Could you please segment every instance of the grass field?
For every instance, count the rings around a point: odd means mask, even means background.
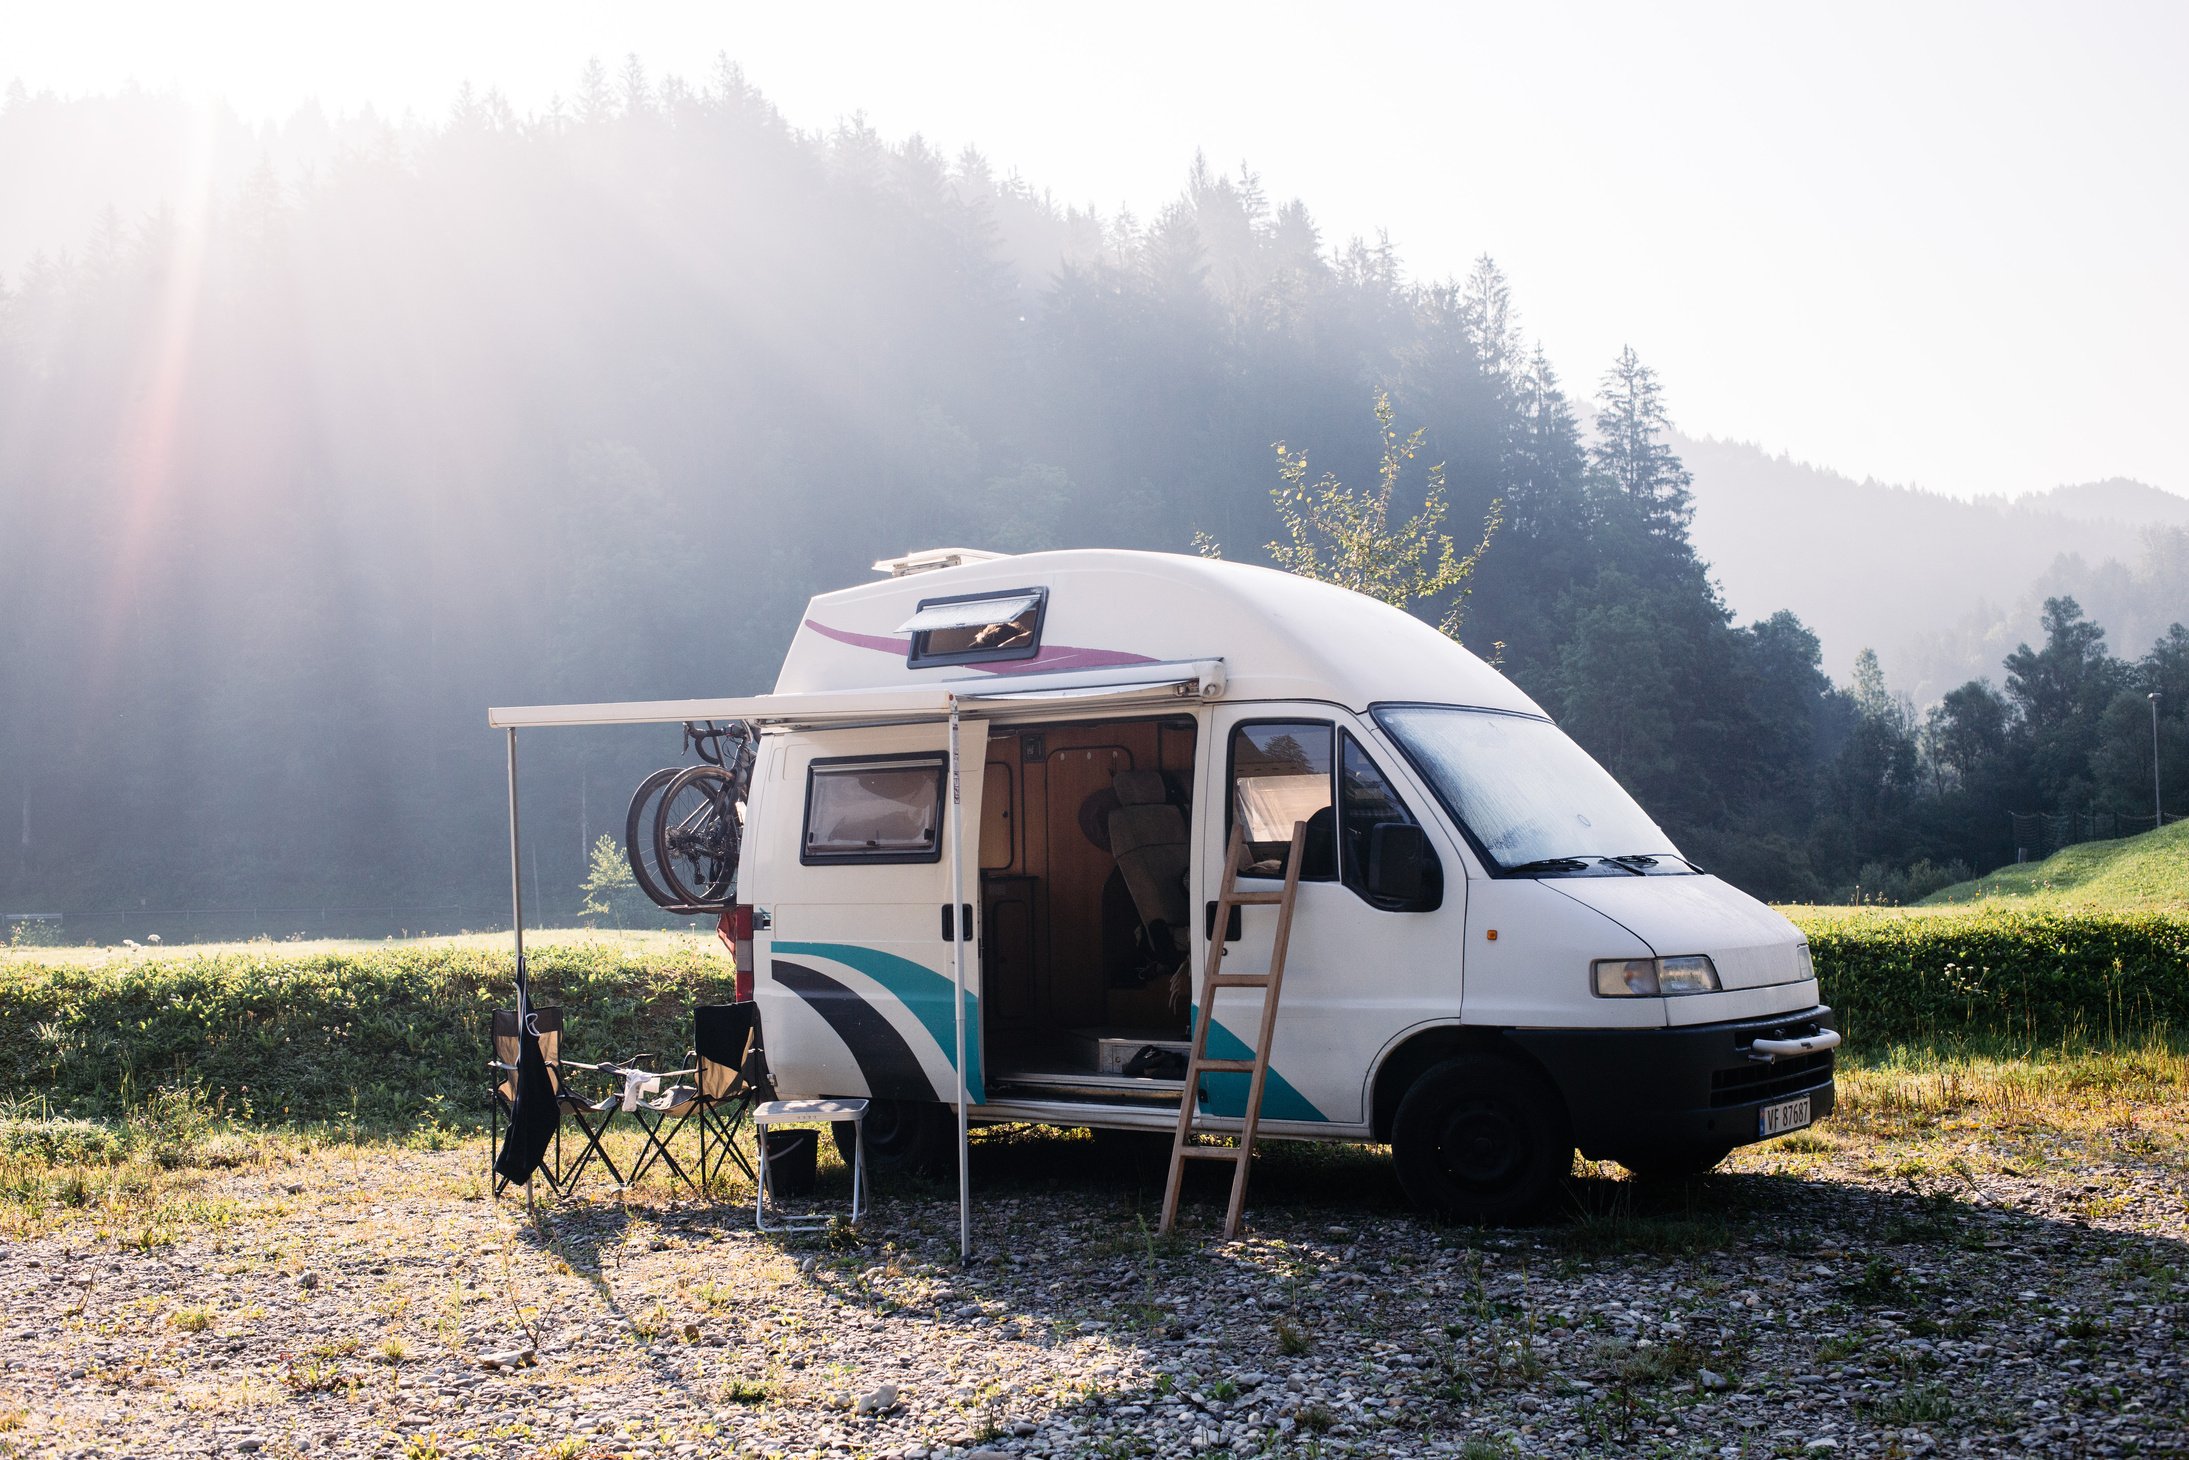
[[[1736,1153],[1705,1181],[1640,1183],[1612,1164],[1578,1161],[1553,1222],[1519,1233],[1447,1228],[1411,1212],[1380,1147],[1274,1142],[1256,1155],[1246,1240],[1213,1241],[1220,1188],[1189,1191],[1188,1236],[1152,1236],[1163,1166],[1076,1133],[1009,1125],[975,1133],[971,1166],[981,1264],[958,1267],[954,1182],[889,1184],[868,1223],[789,1242],[754,1234],[740,1177],[696,1203],[657,1172],[629,1191],[599,1178],[561,1204],[489,1200],[479,1049],[486,1012],[509,1001],[510,952],[502,937],[0,954],[0,1305],[10,1308],[11,1365],[0,1376],[0,1457],[229,1452],[351,1460],[670,1460],[687,1455],[897,1457],[1027,1441],[1046,1455],[1284,1457],[1324,1454],[1808,1456],[1817,1437],[1864,1456],[2176,1454],[2188,1319],[2189,1013],[2177,1020],[2189,917],[2016,910],[2011,904],[1922,911],[1819,910],[1802,918],[1850,1036],[1829,1121]],[[731,962],[718,944],[686,934],[550,934],[530,943],[541,994],[584,1014],[581,1054],[679,1048],[692,1003],[723,997]],[[823,1141],[822,1200],[841,1203],[847,1174]]]
[[[2006,867],[1976,879],[1949,887],[1924,900],[1923,907],[2002,903],[2055,910],[2158,911],[2189,913],[2189,821],[2152,832],[2117,840],[2071,845],[2043,861]]]

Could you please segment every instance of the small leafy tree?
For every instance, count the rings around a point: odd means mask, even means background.
[[[637,883],[621,846],[613,836],[604,834],[597,838],[590,851],[588,875],[581,885],[584,898],[580,911],[587,919],[610,918],[617,929],[624,927],[630,910],[635,907],[639,894]]]
[[[1437,628],[1458,639],[1470,580],[1502,519],[1502,501],[1493,501],[1485,518],[1482,537],[1471,551],[1460,555],[1452,538],[1440,529],[1447,510],[1444,464],[1429,466],[1423,508],[1395,526],[1391,523],[1392,499],[1407,465],[1419,455],[1426,427],[1401,438],[1387,391],[1377,391],[1374,408],[1382,447],[1376,487],[1361,492],[1347,487],[1331,472],[1310,483],[1308,455],[1279,441],[1274,448],[1281,482],[1271,493],[1288,539],[1266,545],[1274,565],[1303,577],[1346,587],[1403,610],[1450,596]],[[1196,534],[1196,547],[1204,556],[1221,557],[1221,547],[1205,534]]]

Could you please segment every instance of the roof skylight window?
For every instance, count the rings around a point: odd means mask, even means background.
[[[1038,655],[1048,590],[1032,588],[920,601],[918,611],[898,627],[898,632],[912,635],[907,664],[913,668],[1028,659]]]

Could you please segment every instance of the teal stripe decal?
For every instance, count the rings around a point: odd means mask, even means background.
[[[921,964],[892,953],[856,945],[776,941],[771,950],[780,954],[818,956],[839,962],[874,980],[912,1012],[940,1048],[946,1068],[955,1069],[956,1029],[952,1011],[953,981]],[[969,990],[965,993],[968,1061],[966,1080],[969,1098],[976,1103],[985,1102],[979,1043],[978,996]]]
[[[1263,1119],[1327,1124],[1328,1119],[1272,1066],[1266,1073],[1261,1112]],[[1244,1073],[1213,1073],[1202,1076],[1203,1099],[1199,1102],[1202,1112],[1216,1117],[1243,1118],[1252,1077]],[[1253,1050],[1219,1022],[1210,1022],[1205,1054],[1211,1059],[1244,1060],[1253,1058]],[[1192,1018],[1198,1020],[1202,1015],[1197,1005],[1192,1008]]]

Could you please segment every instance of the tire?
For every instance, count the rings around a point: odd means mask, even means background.
[[[1715,1145],[1705,1147],[1669,1148],[1615,1158],[1638,1180],[1656,1182],[1672,1182],[1701,1176],[1714,1168],[1730,1154],[1732,1147]]]
[[[1537,1215],[1572,1167],[1573,1147],[1566,1115],[1558,1093],[1534,1067],[1504,1054],[1484,1053],[1445,1060],[1422,1073],[1400,1101],[1391,1130],[1395,1164],[1402,1185],[1417,1204],[1439,1215],[1480,1224],[1510,1224]]]
[[[934,1176],[955,1170],[955,1108],[932,1102],[875,1099],[870,1102],[865,1121],[867,1171],[870,1177]],[[847,1168],[855,1159],[856,1126],[849,1122],[838,1122],[830,1127],[839,1153]]]
[[[651,901],[665,908],[675,908],[676,901],[659,876],[651,809],[658,794],[679,772],[679,768],[671,767],[654,771],[641,782],[631,800],[626,816],[625,850],[635,881],[640,889]]]
[[[731,792],[731,774],[716,766],[701,765],[685,768],[664,786],[652,817],[655,852],[661,879],[667,890],[686,908],[706,910],[723,905],[734,885],[738,859],[740,826]]]

